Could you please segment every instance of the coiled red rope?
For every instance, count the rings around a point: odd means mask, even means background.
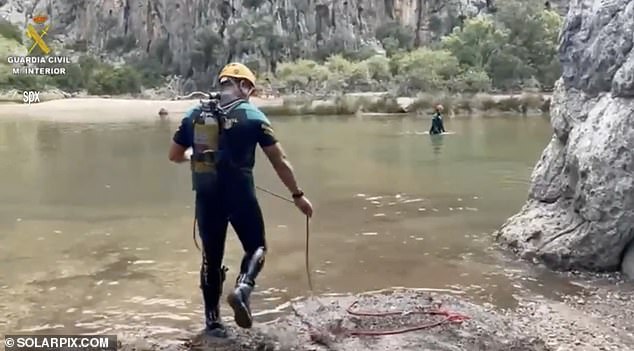
[[[373,312],[353,310],[360,303],[356,300],[345,310],[348,314],[359,317],[381,317],[413,315],[428,315],[445,316],[439,321],[414,325],[397,329],[381,330],[365,330],[359,329],[349,330],[345,333],[352,336],[382,336],[402,334],[415,331],[433,328],[439,326],[447,324],[459,324],[471,318],[467,316],[456,312],[443,309],[438,307],[426,306],[420,306],[416,309],[412,311]]]

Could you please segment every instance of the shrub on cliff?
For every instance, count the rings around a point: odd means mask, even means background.
[[[549,89],[553,88],[554,84],[561,75],[561,69],[558,52],[559,42],[559,33],[563,24],[563,18],[557,13],[553,11],[542,11],[539,16],[539,22],[542,24],[541,29],[541,40],[537,47],[542,49],[541,54],[536,55],[534,63],[536,70],[535,76],[542,84],[542,88]]]
[[[22,43],[22,34],[19,28],[15,26],[8,21],[3,18],[0,18],[0,36],[1,36],[7,39],[14,40],[20,43]]]
[[[125,66],[117,68],[104,68],[96,72],[92,78],[92,80],[88,85],[88,93],[93,95],[114,94],[132,94],[140,92],[141,86],[141,78],[138,72],[134,69],[128,66]]]
[[[93,80],[94,73],[102,69],[107,69],[108,66],[98,61],[94,58],[89,56],[83,56],[78,59],[77,64],[70,65],[66,67],[66,74],[57,76],[48,77],[47,83],[67,92],[75,92],[87,89]]]
[[[0,71],[0,86],[20,91],[29,90],[42,90],[45,85],[43,77],[39,76],[14,75],[9,72],[2,75]]]
[[[125,53],[129,52],[137,47],[137,39],[132,35],[127,35],[125,36],[117,36],[109,38],[105,45],[105,49],[112,52]]]
[[[378,27],[375,32],[375,36],[381,43],[389,56],[399,51],[406,50],[410,50],[413,46],[414,39],[415,37],[413,28],[408,28],[395,21],[391,21],[383,24]]]
[[[321,89],[329,77],[328,69],[314,61],[310,60],[296,60],[298,61],[279,64],[276,71],[276,76],[282,85],[286,93],[292,93],[300,91],[315,91]]]
[[[367,88],[370,84],[370,73],[366,62],[355,62],[349,61],[339,55],[332,56],[326,61],[325,66],[329,72],[328,87],[329,89],[340,90],[349,90],[348,87],[353,87],[357,90],[364,90],[363,87]]]
[[[81,90],[86,87],[86,82],[83,78],[82,69],[79,65],[70,65],[66,67],[66,74],[57,76],[50,77],[49,83],[64,91],[69,92],[76,92]]]
[[[392,78],[391,70],[390,65],[390,60],[382,55],[375,55],[363,61],[368,68],[369,74],[371,79],[381,85],[387,84]]]
[[[153,88],[158,86],[162,84],[165,80],[165,75],[166,71],[161,63],[157,57],[152,57],[145,59],[138,59],[130,65],[139,73],[141,83],[144,88]]]

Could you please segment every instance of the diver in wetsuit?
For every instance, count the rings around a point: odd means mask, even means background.
[[[441,105],[437,105],[435,109],[435,111],[432,118],[432,124],[428,134],[432,135],[441,134],[445,132],[443,120],[442,116],[442,112],[445,108]]]
[[[287,187],[297,208],[306,216],[312,216],[313,210],[311,204],[297,184],[293,170],[266,116],[248,100],[255,89],[255,74],[243,64],[231,63],[223,68],[218,77],[221,89],[221,96],[218,105],[225,114],[219,116],[206,106],[196,106],[187,113],[173,138],[168,157],[174,163],[191,163],[193,186],[196,193],[195,202],[195,213],[202,244],[202,263],[200,277],[204,306],[206,334],[217,337],[226,337],[227,333],[220,317],[219,304],[227,269],[222,265],[228,223],[232,225],[244,249],[244,254],[234,288],[226,298],[234,313],[234,319],[237,325],[243,328],[250,328],[253,322],[249,301],[257,277],[264,265],[266,250],[264,219],[256,196],[253,173],[256,145],[260,146],[281,180]],[[185,152],[190,146],[194,150],[190,160],[185,156]]]

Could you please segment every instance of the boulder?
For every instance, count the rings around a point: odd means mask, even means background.
[[[524,257],[539,260],[556,269],[576,269],[598,271],[631,270],[632,249],[626,255],[625,250],[634,240],[634,49],[634,0],[573,0],[570,5],[560,40],[560,57],[563,73],[556,86],[552,102],[551,119],[554,135],[533,170],[528,200],[521,210],[507,221],[496,234],[498,240]]]

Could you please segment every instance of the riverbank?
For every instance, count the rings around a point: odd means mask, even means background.
[[[594,285],[585,287],[585,296],[564,297],[563,301],[555,301],[538,296],[518,296],[518,306],[511,310],[501,311],[490,305],[473,303],[467,296],[456,294],[452,295],[413,290],[384,291],[355,295],[322,297],[293,302],[288,305],[286,316],[267,324],[256,324],[253,329],[245,331],[230,324],[230,337],[226,340],[219,340],[192,333],[176,340],[150,340],[138,335],[132,338],[123,337],[123,350],[142,349],[150,350],[175,349],[238,351],[255,350],[285,351],[296,350],[338,350],[357,351],[366,350],[505,351],[548,351],[591,350],[620,351],[634,348],[634,326],[628,322],[634,318],[634,295],[632,288],[619,285],[601,286]],[[355,316],[351,312],[397,312],[389,316]],[[384,336],[358,335],[386,332],[393,334]],[[409,332],[398,332],[411,327],[420,329]],[[448,320],[446,312],[452,317]]]
[[[430,113],[433,106],[440,103],[445,106],[446,112],[449,117],[507,113],[536,114],[548,113],[551,96],[539,94],[501,95],[478,95],[464,96],[434,95],[422,94],[416,97],[393,97],[386,93],[346,94],[332,98],[320,98],[301,96],[262,98],[253,97],[252,102],[268,114],[278,116],[309,115],[328,115],[383,114]],[[165,107],[171,116],[180,116],[199,100],[193,99],[186,100],[166,99],[141,99],[129,97],[105,97],[73,96],[57,91],[40,93],[40,103],[24,104],[22,95],[16,93],[4,94],[0,99],[1,111],[6,114],[44,118],[83,120],[89,115],[98,116],[102,114],[116,115],[119,120],[156,118],[159,110]]]

